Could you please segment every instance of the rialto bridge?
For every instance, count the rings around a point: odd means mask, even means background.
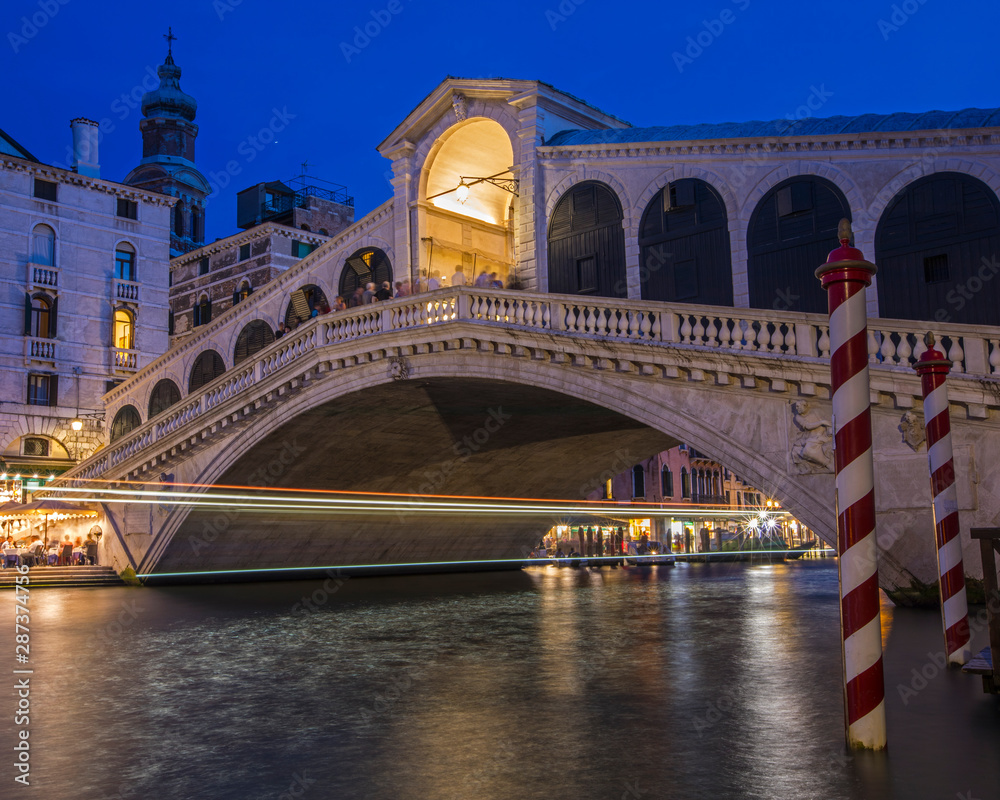
[[[992,327],[997,301],[993,253],[1000,251],[1000,132],[990,111],[738,125],[637,129],[539,82],[447,80],[426,98],[378,148],[393,162],[393,197],[276,279],[177,341],[171,350],[104,396],[110,441],[65,478],[134,488],[146,482],[403,493],[580,499],[610,467],[624,468],[679,442],[691,444],[771,495],[828,542],[835,542],[833,478],[829,450],[829,337],[815,269],[834,245],[839,217],[853,217],[857,244],[881,266],[868,298],[881,581],[889,589],[934,582],[936,571],[919,384],[912,367],[928,328],[943,339],[954,364],[950,392],[967,573],[980,570],[967,529],[996,523],[1000,510],[1000,328]],[[107,503],[106,562],[150,573],[519,557],[540,533],[536,522],[401,518],[265,518],[181,505]],[[312,318],[276,341],[272,330],[289,314],[293,293],[306,288],[331,296],[365,277],[366,254],[389,266],[392,279],[496,272],[508,290],[460,285]]]

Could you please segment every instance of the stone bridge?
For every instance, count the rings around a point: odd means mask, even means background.
[[[781,503],[829,543],[835,544],[834,481],[822,435],[803,430],[803,420],[830,417],[829,340],[825,316],[457,287],[315,317],[106,446],[65,476],[65,485],[139,489],[144,482],[427,494],[582,499],[609,475],[682,441],[712,456]],[[234,508],[106,502],[105,561],[144,575],[206,571],[403,563],[519,557],[554,520],[487,519],[466,517],[257,515]],[[936,566],[919,382],[911,365],[922,349],[922,323],[872,319],[869,340],[882,587],[892,590],[935,582]],[[935,324],[954,362],[950,395],[967,574],[977,575],[980,562],[967,536],[969,527],[995,525],[1000,512],[999,329]],[[108,420],[127,404],[146,409],[152,389],[164,376],[183,381],[198,353],[213,346],[231,355],[233,342],[248,320],[263,319],[297,278],[285,274],[202,333],[194,335],[106,396]]]

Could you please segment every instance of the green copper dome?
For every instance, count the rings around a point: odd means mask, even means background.
[[[166,60],[157,70],[161,85],[155,90],[144,94],[141,107],[144,117],[173,117],[193,121],[196,115],[197,105],[195,99],[181,90],[179,84],[181,69],[173,60],[172,55],[168,54]]]

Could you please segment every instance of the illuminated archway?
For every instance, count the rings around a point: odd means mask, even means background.
[[[443,284],[448,284],[456,271],[463,272],[467,283],[472,283],[479,274],[495,272],[505,284],[510,280],[514,261],[513,218],[517,197],[512,191],[514,153],[509,135],[499,123],[485,118],[474,118],[452,127],[442,138],[442,143],[425,162],[420,209],[420,246],[419,261],[421,272],[436,273]],[[456,191],[464,178],[468,190]]]

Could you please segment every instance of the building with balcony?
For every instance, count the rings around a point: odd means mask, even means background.
[[[71,170],[46,165],[0,130],[0,331],[0,447],[2,472],[26,478],[56,473],[93,451],[105,437],[101,397],[110,388],[167,350],[169,248],[171,213],[175,198],[100,178],[97,124],[84,118],[72,121],[74,158]]]
[[[354,220],[354,201],[345,188],[303,174],[287,182],[277,181],[258,184],[237,194],[237,224],[243,231],[173,258],[171,262],[170,295],[170,333],[174,342],[231,308],[298,262],[322,244],[352,224]],[[307,286],[295,293],[282,318],[290,327],[311,316],[313,311],[332,300],[317,286]]]

